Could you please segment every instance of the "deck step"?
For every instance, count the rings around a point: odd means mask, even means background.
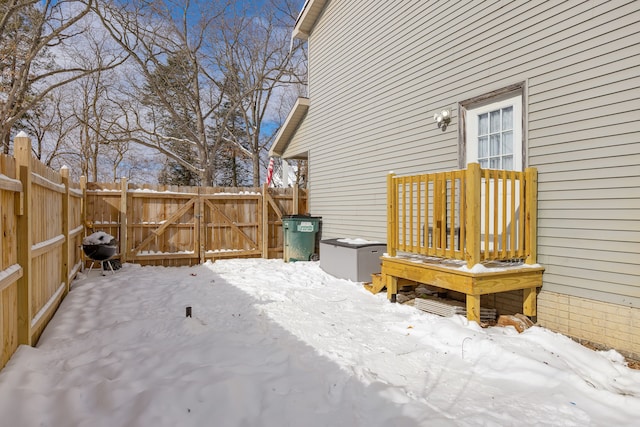
[[[381,273],[373,273],[372,276],[372,283],[365,283],[364,286],[367,290],[374,294],[378,293],[385,289],[386,285],[382,279]],[[416,286],[417,284],[416,282],[405,279],[398,279],[398,287],[401,288],[407,286]]]
[[[369,284],[365,284],[364,287],[369,291],[374,294],[376,294],[383,290],[385,288],[385,284],[383,281],[380,273],[379,273],[372,274],[372,282]]]

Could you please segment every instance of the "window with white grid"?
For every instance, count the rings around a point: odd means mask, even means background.
[[[522,171],[522,98],[520,94],[499,101],[473,108],[467,109],[466,131],[466,147],[467,163],[478,162],[482,168]]]

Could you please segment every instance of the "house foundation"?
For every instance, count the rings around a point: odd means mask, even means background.
[[[640,309],[588,299],[543,290],[539,294],[537,299],[538,309],[537,324],[580,341],[586,341],[599,347],[606,348],[614,348],[625,356],[640,361]]]

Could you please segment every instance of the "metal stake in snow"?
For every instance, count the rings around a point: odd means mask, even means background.
[[[187,317],[191,318],[192,316],[192,308],[191,306],[187,306],[186,309],[186,317]]]

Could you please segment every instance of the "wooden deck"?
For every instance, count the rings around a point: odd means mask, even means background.
[[[456,291],[466,295],[467,319],[476,321],[480,320],[480,295],[517,290],[523,290],[523,314],[531,317],[536,316],[536,302],[537,288],[542,286],[542,276],[544,268],[538,265],[518,264],[507,265],[491,264],[470,270],[466,268],[464,264],[452,263],[446,259],[439,259],[426,258],[422,260],[416,257],[397,256],[395,257],[382,257],[382,281],[387,290],[387,295],[390,300],[394,301],[398,292],[399,282],[403,279],[414,282],[427,284],[446,290]]]
[[[388,178],[388,199],[387,256],[383,256],[380,281],[372,286],[372,290],[379,290],[386,285],[388,298],[395,302],[399,280],[408,280],[466,294],[467,316],[469,320],[480,321],[480,295],[519,290],[523,291],[523,314],[536,317],[536,302],[537,288],[542,286],[543,267],[536,264],[537,172],[533,167],[523,172],[480,169],[479,164],[470,164],[466,170],[400,177],[390,174]]]

